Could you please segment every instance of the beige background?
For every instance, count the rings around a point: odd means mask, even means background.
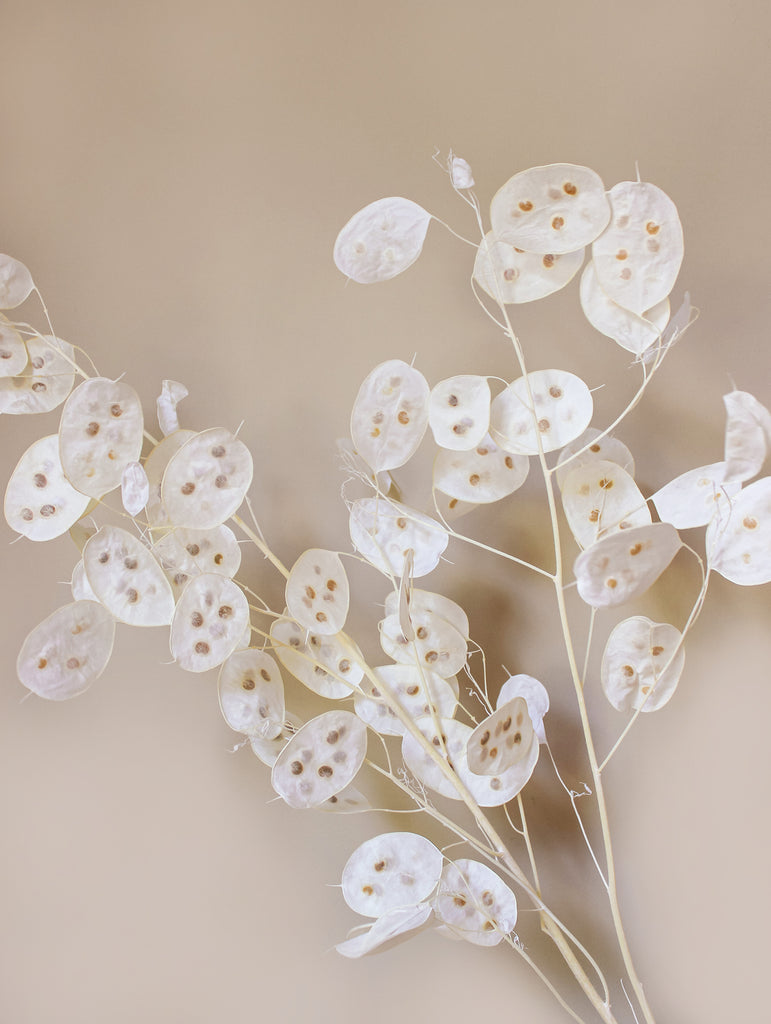
[[[61,335],[87,349],[104,375],[126,374],[150,405],[164,376],[183,380],[191,390],[183,415],[190,426],[239,425],[256,458],[255,506],[266,534],[286,561],[309,544],[348,548],[335,450],[361,377],[385,357],[413,358],[432,382],[460,371],[515,376],[506,345],[470,299],[468,250],[433,224],[422,260],[409,274],[380,288],[346,287],[329,256],[336,232],[356,209],[381,195],[407,195],[469,234],[474,225],[430,156],[452,148],[472,162],[483,207],[506,177],[527,166],[556,161],[587,163],[610,185],[640,172],[675,198],[685,226],[687,253],[676,295],[688,288],[703,314],[622,434],[638,456],[638,480],[649,491],[686,469],[721,457],[724,393],[735,382],[769,404],[767,227],[771,216],[768,57],[771,16],[762,2],[398,2],[45,2],[25,0],[0,14],[2,249],[29,264]],[[245,751],[228,754],[236,739],[218,715],[214,676],[189,677],[169,665],[164,631],[119,631],[114,659],[101,681],[76,701],[60,705],[24,698],[13,665],[25,632],[64,600],[75,551],[66,538],[47,546],[16,543],[3,523],[0,1012],[2,1024],[214,1024],[223,1020],[353,1021],[511,1019],[533,1023],[567,1020],[513,955],[423,936],[381,957],[349,963],[330,950],[357,921],[333,886],[351,849],[370,834],[410,826],[411,818],[306,816],[271,801],[267,772]],[[624,908],[639,967],[660,1022],[761,1021],[767,1019],[769,589],[739,590],[718,580],[688,652],[687,673],[668,710],[643,722],[608,774]],[[547,680],[555,703],[549,729],[571,786],[585,780],[564,666],[548,637],[554,623],[543,592],[521,576],[457,550],[434,584],[465,603],[498,685],[500,663]],[[627,357],[581,321],[575,285],[550,301],[514,311],[533,365],[572,368],[597,388],[598,423],[606,422],[634,386]],[[607,927],[587,861],[549,769],[542,762],[527,793],[545,878],[565,919],[603,951]],[[469,528],[536,557],[545,538],[535,484],[510,509],[481,515]],[[644,610],[682,622],[697,577],[683,558]],[[31,439],[57,428],[56,413],[39,422],[6,417],[1,424],[4,478]],[[378,650],[372,627],[383,587],[358,571],[354,624],[368,653]],[[600,748],[606,751],[620,724],[590,688]],[[269,601],[281,601],[279,582],[253,557],[247,574]],[[525,910],[520,932],[536,956],[546,950]]]

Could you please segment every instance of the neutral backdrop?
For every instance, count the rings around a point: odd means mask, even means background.
[[[461,372],[516,376],[505,341],[470,296],[469,249],[433,223],[421,262],[381,288],[347,285],[330,260],[335,234],[358,208],[383,195],[407,195],[466,235],[474,223],[432,156],[454,150],[472,163],[482,208],[510,174],[557,160],[588,164],[610,185],[639,173],[671,194],[684,222],[687,252],[675,298],[688,288],[702,314],[621,434],[637,455],[638,479],[648,494],[678,473],[722,457],[723,393],[735,385],[771,404],[767,235],[771,214],[768,57],[771,17],[767,3],[736,0],[533,2],[344,2],[27,0],[0,13],[1,249],[29,265],[61,336],[89,351],[102,375],[126,375],[151,410],[162,378],[182,380],[191,392],[182,410],[185,425],[240,427],[255,459],[254,507],[267,538],[288,563],[309,545],[350,550],[336,449],[361,378],[385,358],[413,359],[431,382]],[[215,673],[191,677],[171,665],[164,630],[118,631],[114,658],[98,685],[69,704],[27,698],[15,675],[15,655],[26,632],[64,601],[76,551],[67,537],[47,545],[18,542],[2,523],[0,1019],[5,1024],[204,1024],[255,1019],[322,1022],[512,1019],[537,1024],[568,1019],[513,954],[422,935],[390,953],[353,963],[331,948],[358,922],[335,888],[349,851],[370,834],[414,825],[414,818],[307,816],[273,801],[267,774],[218,714]],[[608,792],[630,941],[658,1021],[697,1024],[766,1020],[768,992],[769,589],[735,588],[718,579],[689,645],[685,675],[669,707],[641,722],[608,771]],[[433,584],[465,605],[497,688],[505,666],[542,677],[552,692],[550,731],[569,785],[580,790],[587,778],[547,591],[457,546]],[[575,283],[554,299],[513,311],[532,366],[572,369],[591,383],[601,425],[622,407],[636,380],[627,355],[581,320]],[[574,823],[544,758],[526,795],[544,879],[565,919],[601,953],[614,979],[605,913]],[[542,497],[534,482],[518,501],[469,521],[470,532],[546,560]],[[665,585],[641,608],[682,623],[698,582],[692,563],[681,557]],[[26,446],[59,422],[56,412],[41,418],[2,417],[0,454],[5,478]],[[356,569],[354,626],[365,651],[375,656],[380,581]],[[539,938],[531,911],[522,910],[520,933],[580,1010],[585,1008]],[[587,687],[601,751],[608,750],[623,720],[604,706],[595,678]],[[246,576],[274,607],[282,601],[280,583],[257,557],[246,556]],[[404,481],[425,497],[425,480],[409,471]],[[633,1020],[619,999],[619,1020]]]

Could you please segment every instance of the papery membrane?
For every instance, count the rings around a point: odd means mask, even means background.
[[[425,432],[428,421],[429,388],[425,379],[419,371],[400,360],[389,360],[376,367],[365,379],[361,386],[353,407],[350,426],[352,439],[357,452],[375,473],[398,468],[407,462],[415,452]]]
[[[398,578],[402,575],[408,552],[413,552],[412,575],[417,578],[426,575],[435,568],[449,541],[449,534],[437,521],[398,502],[379,498],[365,498],[353,502],[350,509],[349,524],[351,538],[355,548],[373,566],[388,575]]]
[[[334,246],[334,262],[341,272],[358,283],[366,284],[384,281],[394,277],[406,270],[420,255],[431,218],[430,214],[416,203],[399,197],[388,197],[371,203],[355,214],[339,233]]]
[[[603,692],[616,710],[629,712],[639,709],[649,712],[659,709],[670,699],[680,678],[684,663],[684,652],[681,633],[672,624],[656,623],[644,616],[635,616],[618,624],[610,634],[602,657],[601,680]]]

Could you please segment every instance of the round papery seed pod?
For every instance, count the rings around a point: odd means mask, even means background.
[[[49,412],[63,403],[72,390],[75,378],[74,363],[74,348],[68,343],[52,336],[35,336],[27,339],[26,346],[28,357],[27,363],[19,375],[12,377],[0,377],[0,412],[11,415],[33,414]]]
[[[244,444],[224,428],[214,428],[195,435],[173,454],[166,467],[161,487],[161,501],[169,521],[173,525],[195,529],[210,529],[222,524],[239,508],[252,481],[253,465],[251,454]]]
[[[275,739],[282,731],[285,715],[284,687],[280,672],[275,660],[264,652],[254,648],[236,651],[224,661],[220,670],[218,685],[220,707],[227,723],[234,730],[250,737],[255,736],[266,739]]]
[[[456,936],[477,945],[492,946],[497,944],[514,929],[517,918],[517,902],[514,894],[498,875],[481,862],[465,859],[461,859],[445,866],[440,880],[437,894],[432,903],[436,917],[454,932]]]
[[[118,527],[106,526],[101,528],[88,540],[83,550],[83,561],[88,582],[96,596],[115,618],[130,625],[151,627],[170,624],[174,608],[174,600],[170,586],[160,565],[152,553],[138,538]]]
[[[292,568],[286,583],[286,604],[291,615],[305,628],[321,635],[334,635],[343,629],[349,608],[349,583],[341,560],[335,552],[314,548],[306,551],[299,557]]]
[[[651,515],[644,497],[630,475],[617,463],[601,460],[593,460],[574,468],[564,477],[562,485],[562,498],[563,506],[571,531],[579,546],[586,548],[608,534],[651,523]]]
[[[581,267],[584,257],[584,249],[562,254],[526,252],[496,237],[493,233],[489,232],[484,237],[478,248],[472,277],[488,295],[500,304],[514,304],[535,301],[562,289],[569,283]]]
[[[353,502],[350,509],[349,524],[350,535],[355,548],[369,563],[387,575],[394,577],[402,577],[408,555],[411,551],[412,577],[417,578],[426,575],[436,567],[449,542],[449,534],[439,523],[429,517],[395,501],[378,498],[365,498]]]
[[[430,394],[428,406],[429,423],[436,442],[440,447],[455,451],[467,451],[474,448],[486,434],[489,424],[491,393],[487,378],[475,375],[460,375],[442,381],[435,385]]]
[[[334,261],[339,270],[349,278],[364,284],[380,282],[394,277],[406,270],[420,255],[431,218],[430,214],[416,203],[399,197],[389,197],[375,201],[356,213],[339,233],[334,246]]]
[[[352,910],[365,916],[378,917],[391,910],[420,903],[429,897],[439,882],[444,861],[442,853],[427,839],[420,835],[408,832],[388,832],[365,841],[355,850],[346,863],[342,875],[342,890],[345,901]]]
[[[216,573],[205,573],[192,578],[185,587],[177,603],[171,623],[170,640],[171,653],[177,663],[186,671],[201,672],[218,666],[240,646],[250,619],[249,606],[245,595],[233,581]]]
[[[22,304],[34,289],[34,283],[28,268],[22,263],[9,255],[1,254],[0,259],[0,309],[9,309],[14,308]]]
[[[271,781],[274,789],[290,806],[297,808],[315,807],[341,792],[352,782],[363,762],[366,751],[366,726],[350,712],[334,709],[311,720],[292,737],[282,751],[274,764]]]
[[[492,403],[490,435],[497,445],[514,454],[537,455],[539,451],[539,438],[542,451],[548,452],[564,446],[578,437],[588,426],[593,413],[593,401],[588,387],[581,379],[568,371],[556,370],[541,370],[517,379],[495,398]]]
[[[673,694],[682,672],[685,658],[681,633],[672,625],[655,623],[644,616],[635,616],[618,624],[611,633],[604,651],[601,666],[601,684],[608,701],[619,711],[631,712],[639,709],[648,712],[656,710],[666,704]]]
[[[468,740],[467,757],[469,770],[478,776],[498,776],[527,757],[532,743],[537,742],[525,699],[519,696],[499,707],[475,728]]]
[[[64,534],[83,516],[91,499],[75,489],[64,476],[59,456],[58,435],[49,435],[33,443],[22,456],[12,474],[6,490],[4,505],[5,517],[12,529],[32,540],[45,541]]]
[[[413,367],[400,360],[390,360],[377,366],[365,379],[360,388],[353,406],[350,423],[351,437],[356,451],[376,474],[403,466],[412,456],[422,440],[428,421],[429,387],[423,375]]]

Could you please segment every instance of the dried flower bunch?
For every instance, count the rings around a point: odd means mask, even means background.
[[[156,411],[161,440],[149,434],[139,397],[129,384],[87,372],[88,356],[56,336],[41,298],[44,331],[10,316],[0,321],[0,411],[9,414],[47,413],[63,405],[58,432],[40,438],[22,455],[5,491],[5,517],[13,531],[37,542],[69,534],[81,553],[72,573],[72,600],[29,632],[17,660],[19,680],[34,694],[57,701],[79,695],[105,671],[118,624],[169,627],[172,658],[189,672],[218,671],[219,702],[226,722],[269,769],[275,792],[293,808],[352,812],[368,809],[367,774],[384,778],[448,835],[442,850],[421,833],[398,830],[374,836],[355,849],[342,870],[342,897],[369,922],[336,947],[346,957],[360,957],[427,928],[483,947],[505,943],[537,973],[570,1017],[588,1021],[579,991],[562,993],[528,953],[527,926],[517,932],[518,901],[531,906],[601,1021],[655,1020],[631,958],[621,919],[603,782],[606,766],[641,713],[658,710],[671,698],[684,667],[684,641],[703,605],[712,571],[742,586],[771,582],[771,477],[758,478],[771,443],[771,414],[750,394],[737,390],[725,396],[727,419],[723,460],[687,472],[646,496],[635,481],[633,455],[615,433],[696,316],[687,294],[673,315],[669,299],[683,258],[683,235],[674,202],[653,184],[627,180],[608,190],[595,171],[569,163],[530,168],[507,181],[492,199],[486,232],[469,165],[451,154],[445,166],[456,193],[472,208],[479,230],[471,276],[476,299],[510,346],[518,376],[506,384],[469,372],[430,385],[416,367],[392,358],[372,369],[354,400],[345,464],[363,495],[347,499],[353,554],[311,548],[286,568],[268,546],[248,501],[253,457],[228,428],[182,428],[176,408],[187,392],[182,384],[164,380]],[[451,599],[416,584],[433,571],[451,544],[472,543],[504,559],[513,572],[534,574],[551,583],[565,654],[565,683],[574,690],[600,823],[599,850],[571,800],[608,906],[628,980],[628,1004],[590,952],[558,917],[541,885],[521,795],[544,747],[558,770],[559,754],[547,742],[548,689],[535,672],[489,681],[465,611]],[[631,403],[608,425],[594,424],[591,387],[568,369],[531,369],[510,319],[510,306],[542,298],[566,286],[582,268],[579,302],[591,325],[631,354],[641,379]],[[341,230],[333,252],[339,270],[359,284],[382,282],[406,270],[419,256],[433,216],[410,200],[387,197],[364,208]],[[600,610],[628,604],[652,587],[682,548],[697,561],[703,582],[684,624],[657,623],[631,610],[607,635],[598,681],[580,667],[564,592],[574,584],[600,632]],[[539,565],[464,536],[452,525],[477,506],[508,500],[532,472],[540,473],[554,545],[551,565]],[[351,594],[343,556],[365,561],[384,577],[379,664],[346,631]],[[240,537],[249,539],[285,579],[285,608],[271,609],[241,577]],[[432,509],[418,510],[405,501],[394,475],[430,436],[434,441]],[[593,739],[583,686],[598,686],[624,718],[616,745],[600,760]],[[38,291],[26,266],[4,255],[0,259],[0,308],[11,312]],[[307,721],[286,705],[282,671],[334,706]],[[678,530],[706,526],[702,552],[682,543]],[[566,522],[579,554],[568,554],[559,532]],[[503,808],[506,832],[494,823],[488,808]]]

